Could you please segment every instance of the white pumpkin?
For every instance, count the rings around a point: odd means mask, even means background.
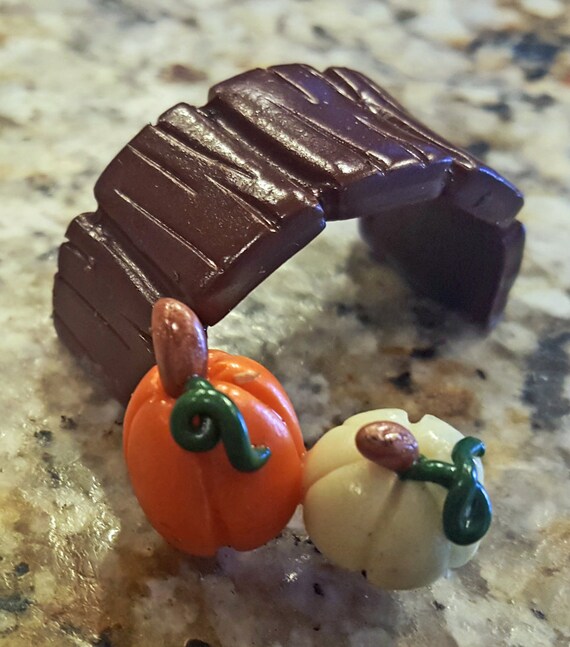
[[[317,548],[333,563],[353,571],[365,571],[369,582],[387,589],[409,589],[427,585],[446,573],[447,569],[461,566],[473,558],[479,543],[461,547],[449,541],[444,534],[442,518],[443,505],[448,491],[440,485],[421,481],[402,480],[396,472],[379,465],[364,457],[357,448],[355,438],[360,428],[375,421],[392,421],[410,430],[417,440],[420,453],[427,458],[451,462],[452,448],[464,436],[447,423],[431,415],[426,415],[418,423],[410,423],[406,412],[398,409],[381,409],[355,415],[325,434],[308,453],[304,478],[304,519],[307,531]],[[483,476],[480,461],[476,459],[480,482]]]

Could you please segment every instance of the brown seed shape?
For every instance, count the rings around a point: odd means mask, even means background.
[[[390,421],[376,421],[368,424],[359,429],[356,435],[356,444],[358,449],[363,456],[379,465],[396,472],[403,472],[410,468],[419,457],[419,450],[417,441],[411,432],[400,424]]]
[[[183,393],[185,385],[189,378],[195,375],[205,377],[207,370],[208,353],[206,333],[200,321],[194,312],[186,305],[172,298],[164,298],[157,301],[153,308],[152,315],[152,336],[155,356],[161,381],[166,392],[173,397],[177,397]]]

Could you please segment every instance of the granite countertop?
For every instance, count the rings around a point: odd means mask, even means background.
[[[2,334],[0,338],[0,645],[224,647],[243,646],[513,646],[569,645],[570,639],[570,395],[567,379],[570,369],[570,187],[570,6],[563,0],[357,0],[353,2],[240,0],[98,0],[0,0],[0,281]],[[359,575],[346,575],[314,552],[297,517],[281,538],[250,554],[224,550],[213,560],[192,560],[170,549],[148,526],[129,488],[121,451],[121,409],[57,342],[50,318],[52,281],[58,248],[70,218],[93,207],[93,181],[116,152],[141,126],[178,101],[203,104],[209,85],[248,68],[292,61],[304,61],[320,69],[334,64],[357,68],[393,92],[411,111],[441,133],[475,153],[521,187],[528,198],[521,216],[529,231],[523,270],[501,323],[486,337],[435,304],[416,297],[390,269],[372,262],[351,223],[336,224],[284,266],[211,331],[211,344],[261,360],[283,381],[297,409],[308,443],[352,413],[376,407],[403,407],[416,417],[428,411],[485,440],[487,481],[495,506],[495,522],[474,561],[424,590],[396,593],[373,590]]]

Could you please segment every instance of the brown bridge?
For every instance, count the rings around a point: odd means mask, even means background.
[[[205,325],[214,325],[267,276],[320,233],[328,220],[360,217],[362,235],[375,255],[393,263],[415,288],[484,325],[492,324],[502,311],[520,265],[524,243],[524,228],[514,219],[522,204],[522,195],[500,175],[423,126],[383,90],[358,72],[333,67],[322,74],[305,65],[287,65],[250,71],[211,88],[208,105],[198,108],[181,103],[160,116],[157,124],[145,127],[114,159],[96,183],[97,212],[80,215],[71,222],[59,255],[59,268],[54,287],[54,321],[59,336],[76,355],[85,356],[100,367],[113,394],[124,403],[153,360],[149,329],[152,304],[163,295],[177,298],[192,307]]]

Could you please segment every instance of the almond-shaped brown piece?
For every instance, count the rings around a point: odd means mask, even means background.
[[[355,437],[357,448],[363,456],[379,465],[396,472],[403,472],[410,468],[419,457],[419,450],[417,440],[410,431],[398,423],[390,421],[376,421],[368,424],[359,429]]]
[[[153,307],[151,324],[153,345],[160,378],[166,392],[173,397],[181,396],[188,379],[194,376],[206,377],[208,356],[207,341],[205,330],[197,316],[188,306],[172,298],[164,298],[157,301]]]

